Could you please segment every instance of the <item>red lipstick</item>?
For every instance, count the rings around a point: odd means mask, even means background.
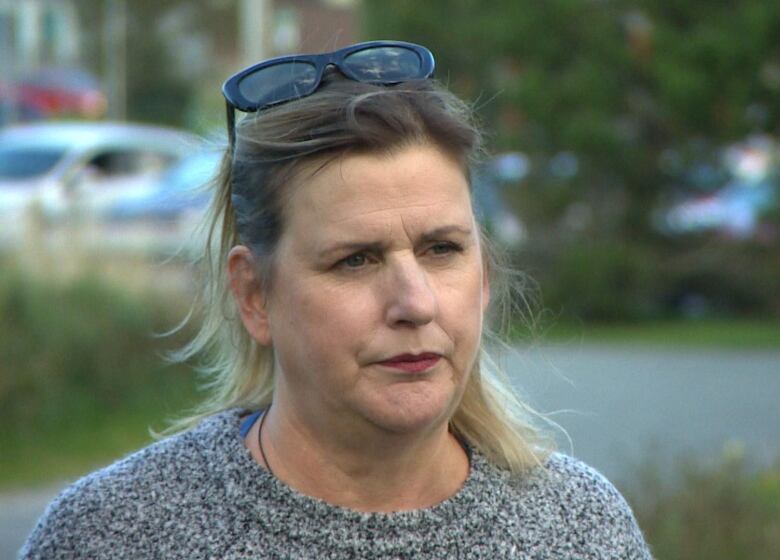
[[[421,354],[403,354],[395,356],[387,360],[379,362],[381,365],[406,372],[413,373],[423,372],[431,368],[440,360],[441,356],[434,353],[423,353]]]

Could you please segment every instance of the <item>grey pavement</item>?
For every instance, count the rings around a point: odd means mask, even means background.
[[[505,362],[517,387],[537,410],[547,413],[566,430],[573,446],[559,433],[558,440],[562,449],[584,460],[618,483],[630,483],[636,479],[636,467],[647,460],[654,461],[663,473],[680,459],[691,458],[706,462],[720,459],[726,450],[741,450],[750,465],[765,466],[780,458],[780,351],[762,351],[695,350],[597,346],[562,346],[520,350]]]
[[[23,543],[26,536],[34,526],[36,520],[44,510],[49,501],[55,497],[64,483],[55,483],[38,489],[7,492],[0,494],[0,560],[9,560],[16,557],[16,553]]]
[[[720,458],[725,446],[742,448],[747,458],[755,465],[767,464],[780,456],[780,351],[683,350],[624,347],[566,345],[519,349],[505,360],[506,368],[520,392],[537,410],[546,413],[567,431],[573,447],[559,434],[560,447],[594,466],[618,484],[630,484],[641,461],[650,457],[662,467],[685,454],[704,460]],[[0,495],[0,560],[12,558],[48,501],[59,491],[61,484],[38,490]]]

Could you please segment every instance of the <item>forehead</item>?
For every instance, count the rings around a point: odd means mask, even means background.
[[[456,161],[435,147],[428,145],[407,147],[387,154],[365,154],[345,156],[330,162],[312,172],[300,174],[287,202],[287,228],[338,230],[353,228],[386,228],[391,222],[401,220],[405,227],[422,227],[426,222],[453,221],[468,224],[473,220],[467,178],[461,165]]]

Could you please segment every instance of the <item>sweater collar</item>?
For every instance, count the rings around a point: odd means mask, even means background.
[[[308,526],[314,521],[325,530],[352,524],[368,524],[387,529],[413,529],[416,525],[429,532],[433,523],[439,525],[456,524],[461,528],[472,520],[481,524],[501,510],[501,505],[511,493],[508,489],[510,474],[489,462],[481,453],[472,449],[470,472],[464,484],[453,496],[431,507],[415,510],[391,513],[365,513],[334,505],[299,492],[280,481],[256,463],[240,437],[241,410],[233,409],[209,417],[194,429],[193,434],[202,445],[207,463],[213,465],[213,473],[219,484],[224,486],[228,499],[233,503],[261,517],[274,513],[268,520],[272,524],[276,521],[283,524],[279,529],[289,532],[295,525],[295,518],[306,517]]]

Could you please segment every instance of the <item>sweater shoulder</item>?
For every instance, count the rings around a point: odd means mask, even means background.
[[[517,495],[516,506],[523,518],[534,518],[542,533],[558,542],[555,546],[564,545],[562,551],[589,549],[594,558],[651,559],[644,537],[629,504],[615,486],[595,469],[575,458],[559,453],[553,453],[540,468],[535,469],[525,477],[515,479],[514,485]]]
[[[170,515],[175,515],[175,510],[190,502],[203,500],[201,493],[208,489],[213,492],[216,485],[206,483],[206,479],[213,470],[207,468],[220,438],[224,436],[225,426],[230,420],[226,413],[206,420],[193,429],[156,442],[82,478],[66,488],[47,508],[34,529],[21,552],[20,558],[76,558],[99,557],[100,546],[110,540],[117,544],[128,542],[137,551],[144,550],[144,537],[154,533],[150,526]]]
[[[552,453],[544,464],[544,469],[539,470],[530,477],[529,482],[540,490],[546,490],[560,496],[573,504],[582,504],[597,503],[609,508],[623,509],[629,507],[621,494],[613,484],[597,470],[580,460],[561,453]]]

